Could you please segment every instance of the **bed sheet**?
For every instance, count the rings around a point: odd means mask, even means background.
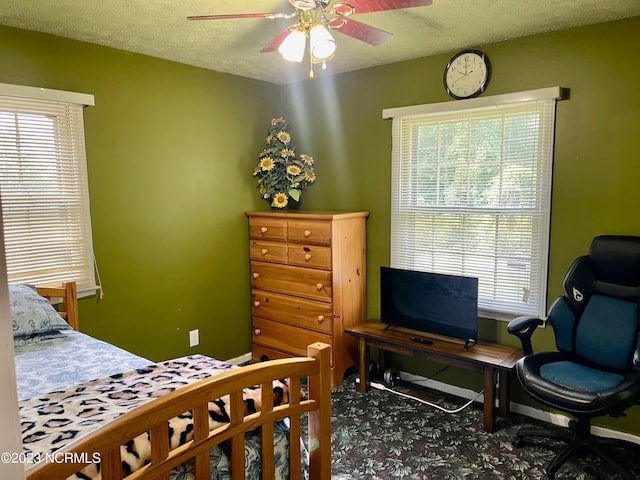
[[[64,389],[70,386],[151,365],[153,362],[110,344],[74,330],[64,330],[56,333],[14,339],[18,399],[22,401],[41,394]]]

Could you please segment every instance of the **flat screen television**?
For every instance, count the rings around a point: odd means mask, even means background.
[[[478,327],[478,278],[399,269],[381,266],[381,321],[390,326],[395,325],[412,329],[465,340],[465,349],[472,342],[477,343]],[[423,340],[417,337],[417,341]]]

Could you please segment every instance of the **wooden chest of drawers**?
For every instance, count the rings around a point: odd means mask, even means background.
[[[332,348],[332,385],[341,384],[346,369],[357,364],[358,356],[356,341],[352,336],[344,334],[344,329],[366,321],[366,224],[367,212],[327,213],[280,211],[274,212],[246,212],[249,219],[252,305],[252,356],[254,361],[304,355],[309,343],[320,341],[330,344]]]

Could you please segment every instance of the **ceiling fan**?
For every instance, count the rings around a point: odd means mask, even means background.
[[[307,38],[309,38],[309,59],[311,66],[310,77],[313,78],[313,65],[321,62],[326,69],[326,61],[333,58],[336,48],[335,41],[329,30],[335,31],[375,46],[384,43],[394,35],[381,29],[362,23],[351,18],[352,15],[379,11],[402,9],[430,5],[433,0],[348,0],[344,1],[326,0],[288,0],[295,10],[289,13],[256,13],[188,16],[187,20],[218,20],[248,18],[283,19],[297,19],[297,21],[288,26],[272,39],[260,52],[266,53],[278,50],[287,61],[299,62],[303,60],[307,46]]]

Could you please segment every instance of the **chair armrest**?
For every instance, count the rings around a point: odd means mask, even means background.
[[[531,340],[533,334],[537,327],[543,325],[544,321],[541,319],[536,317],[522,316],[523,317],[518,317],[510,321],[507,327],[508,333],[515,335],[520,339],[523,351],[525,355],[530,355],[533,351]]]

